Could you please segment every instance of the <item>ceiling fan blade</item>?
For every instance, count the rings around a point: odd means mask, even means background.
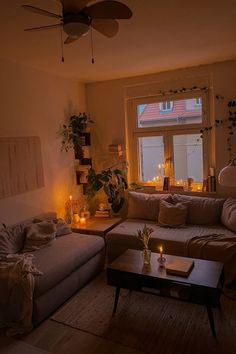
[[[91,26],[98,31],[104,35],[108,37],[112,37],[116,35],[119,29],[119,24],[116,20],[110,19],[93,19],[91,23]]]
[[[27,28],[23,30],[25,31],[31,31],[44,30],[56,28],[58,28],[62,26],[61,24],[56,24],[54,25],[50,25],[37,27]]]
[[[84,12],[92,18],[95,19],[128,19],[132,17],[132,11],[126,5],[121,3],[117,1],[109,0],[111,1],[103,1],[93,4],[90,6],[84,9]]]
[[[60,0],[60,1],[62,4],[63,8],[63,12],[78,11],[79,11],[85,7],[92,0]]]
[[[79,36],[68,36],[64,42],[64,44],[69,44],[79,39],[81,37]]]
[[[44,15],[59,19],[63,18],[59,15],[48,11],[43,9],[39,8],[29,5],[22,5],[22,6],[24,9],[29,11],[32,12],[42,15]]]

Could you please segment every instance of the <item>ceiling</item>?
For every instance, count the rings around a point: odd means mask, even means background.
[[[233,59],[236,59],[236,0],[119,0],[131,8],[134,16],[129,20],[120,20],[120,29],[116,37],[107,38],[94,30],[94,49],[95,63],[91,64],[91,47],[89,34],[74,42],[64,47],[65,62],[61,63],[60,30],[56,29],[33,32],[24,32],[23,28],[57,23],[57,20],[26,11],[20,5],[28,4],[54,12],[61,13],[60,1],[52,0],[0,0],[0,30],[1,46],[0,57],[62,76],[76,79],[82,82],[89,82],[113,79],[157,72]]]

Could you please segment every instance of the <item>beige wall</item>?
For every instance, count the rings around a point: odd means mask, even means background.
[[[84,85],[23,66],[10,62],[0,60],[0,78],[1,82],[0,93],[0,109],[1,113],[0,122],[0,137],[40,136],[43,160],[45,183],[45,187],[37,190],[12,197],[0,200],[0,221],[10,224],[37,214],[44,210],[56,210],[62,217],[64,213],[64,204],[70,193],[76,197],[79,193],[79,189],[75,184],[74,161],[72,153],[61,152],[61,139],[58,133],[60,124],[69,116],[74,113],[86,110]]]
[[[126,117],[125,101],[129,98],[139,97],[156,94],[160,90],[178,89],[184,87],[203,86],[211,87],[209,100],[210,102],[210,118],[212,122],[217,118],[227,117],[227,99],[235,98],[236,90],[236,61],[230,61],[221,63],[178,70],[157,74],[104,82],[87,84],[86,87],[86,93],[88,109],[92,117],[96,117],[96,123],[92,130],[93,142],[92,149],[93,161],[97,161],[97,168],[108,166],[113,163],[114,157],[108,154],[107,146],[112,143],[121,143],[125,148],[125,118],[129,125],[129,116]],[[216,130],[216,149],[214,146],[214,138],[212,144],[213,155],[210,164],[216,167],[216,174],[227,163],[228,159],[226,140],[223,129]],[[231,195],[236,196],[236,189],[228,188],[223,188],[218,185],[217,189],[218,195]],[[216,94],[222,94],[226,99],[225,103],[219,103],[214,98]],[[233,150],[236,156],[236,143]]]

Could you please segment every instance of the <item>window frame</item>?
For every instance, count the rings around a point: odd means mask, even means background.
[[[161,113],[165,114],[167,112],[171,112],[173,109],[173,101],[169,100],[164,100],[166,101],[163,101],[159,103],[160,111]],[[169,102],[170,104],[170,108],[163,109],[163,105],[165,102],[165,104]]]
[[[173,157],[173,135],[194,134],[199,134],[202,127],[209,125],[210,115],[208,92],[206,90],[196,90],[188,92],[172,94],[168,94],[168,97],[161,95],[128,99],[126,108],[127,122],[126,126],[127,148],[127,154],[129,166],[128,178],[130,182],[135,182],[142,185],[146,185],[146,182],[140,180],[139,175],[140,168],[139,153],[139,148],[138,137],[163,136],[164,148],[164,157],[165,161]],[[201,97],[202,115],[202,122],[200,123],[177,125],[172,125],[145,127],[138,127],[138,118],[137,109],[139,105],[144,104],[156,103],[159,104],[164,101],[171,101],[195,98]],[[203,138],[202,142],[203,156],[203,179],[207,178],[211,158],[210,137],[207,133]],[[173,164],[168,164],[166,168],[166,174],[170,177],[174,177],[174,169]]]

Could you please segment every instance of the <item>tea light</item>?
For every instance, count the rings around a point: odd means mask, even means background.
[[[87,225],[86,224],[86,218],[85,217],[81,217],[80,220],[80,222],[81,226]]]

